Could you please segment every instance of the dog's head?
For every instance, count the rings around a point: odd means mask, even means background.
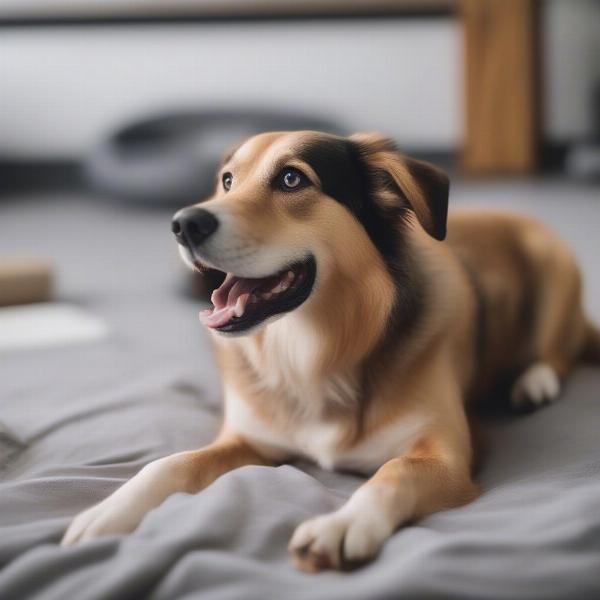
[[[448,181],[445,175],[430,165],[399,154],[391,141],[375,134],[359,134],[346,138],[315,132],[276,132],[252,137],[225,157],[217,178],[217,187],[213,196],[204,202],[180,210],[174,217],[172,227],[180,246],[180,253],[187,264],[198,269],[216,269],[226,274],[224,282],[212,295],[213,308],[202,312],[201,319],[207,327],[223,333],[243,333],[306,304],[335,276],[350,280],[364,277],[373,272],[391,273],[397,262],[403,230],[419,227],[440,241],[445,235],[448,194]],[[336,304],[335,295],[328,300]]]

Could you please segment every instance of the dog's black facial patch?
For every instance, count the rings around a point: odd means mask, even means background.
[[[406,222],[403,217],[410,211],[401,191],[387,172],[371,168],[368,163],[368,149],[351,140],[333,137],[322,137],[307,142],[298,149],[298,157],[311,166],[320,179],[324,193],[348,208],[360,222],[374,245],[382,256],[389,272],[396,285],[396,308],[390,322],[389,335],[397,335],[399,330],[406,332],[416,325],[423,308],[424,297],[420,271],[414,263],[410,252],[404,251],[402,227]],[[393,190],[398,196],[397,206],[381,206],[374,196],[383,189]]]
[[[320,179],[324,193],[350,210],[363,226],[369,237],[388,265],[394,262],[398,252],[398,242],[397,219],[393,219],[389,209],[382,208],[374,199],[373,194],[382,184],[389,185],[387,174],[370,171],[361,154],[361,149],[351,140],[333,137],[322,137],[307,142],[298,149],[297,156],[310,165]],[[400,204],[396,213],[402,211]]]

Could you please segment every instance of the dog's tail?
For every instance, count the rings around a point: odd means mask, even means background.
[[[592,323],[588,321],[586,337],[582,351],[581,357],[583,361],[598,364],[600,364],[600,329]]]

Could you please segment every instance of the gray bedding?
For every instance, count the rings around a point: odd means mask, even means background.
[[[533,415],[496,417],[486,423],[490,449],[480,476],[486,494],[469,506],[439,513],[396,533],[377,560],[357,572],[308,575],[294,571],[285,548],[295,525],[310,516],[336,508],[362,480],[354,476],[324,472],[306,463],[273,468],[245,467],[221,477],[212,487],[197,495],[177,494],[149,514],[135,534],[63,549],[56,544],[70,519],[80,510],[102,499],[153,458],[208,442],[219,424],[219,380],[197,317],[197,303],[178,294],[182,274],[168,229],[169,212],[133,210],[76,197],[7,198],[0,202],[0,253],[38,253],[52,256],[59,268],[58,294],[62,300],[74,302],[106,320],[111,332],[103,341],[57,349],[14,352],[0,357],[0,598],[86,599],[173,598],[247,599],[296,598],[322,599],[429,598],[483,599],[600,597],[600,369],[581,367],[568,382],[561,401]],[[557,182],[486,186],[458,186],[453,196],[474,204],[482,194],[493,202],[512,197],[513,205],[546,219],[570,239],[584,267],[589,284],[586,299],[591,313],[600,321],[600,279],[593,265],[600,253],[598,234],[600,207],[597,188],[578,188]]]

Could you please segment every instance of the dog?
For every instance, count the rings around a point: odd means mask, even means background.
[[[535,408],[558,398],[562,381],[576,363],[584,359],[600,362],[600,334],[583,313],[579,268],[560,237],[535,220],[505,213],[448,211],[449,179],[436,167],[400,154],[392,142],[379,134],[357,134],[347,138],[307,131],[266,133],[252,137],[224,158],[213,197],[177,212],[171,225],[183,260],[195,271],[220,271],[225,280],[212,294],[213,306],[199,315],[211,335],[224,382],[224,424],[215,441],[206,447],[155,460],[104,501],[75,517],[62,540],[64,545],[134,530],[145,514],[175,492],[197,493],[227,471],[249,464],[272,465],[304,456],[324,468],[354,471],[370,477],[337,511],[310,519],[297,527],[288,546],[297,567],[307,572],[345,568],[372,559],[398,527],[432,513],[467,504],[481,493],[473,478],[474,449],[468,415],[470,407],[508,377],[512,377],[511,403],[518,409]]]

